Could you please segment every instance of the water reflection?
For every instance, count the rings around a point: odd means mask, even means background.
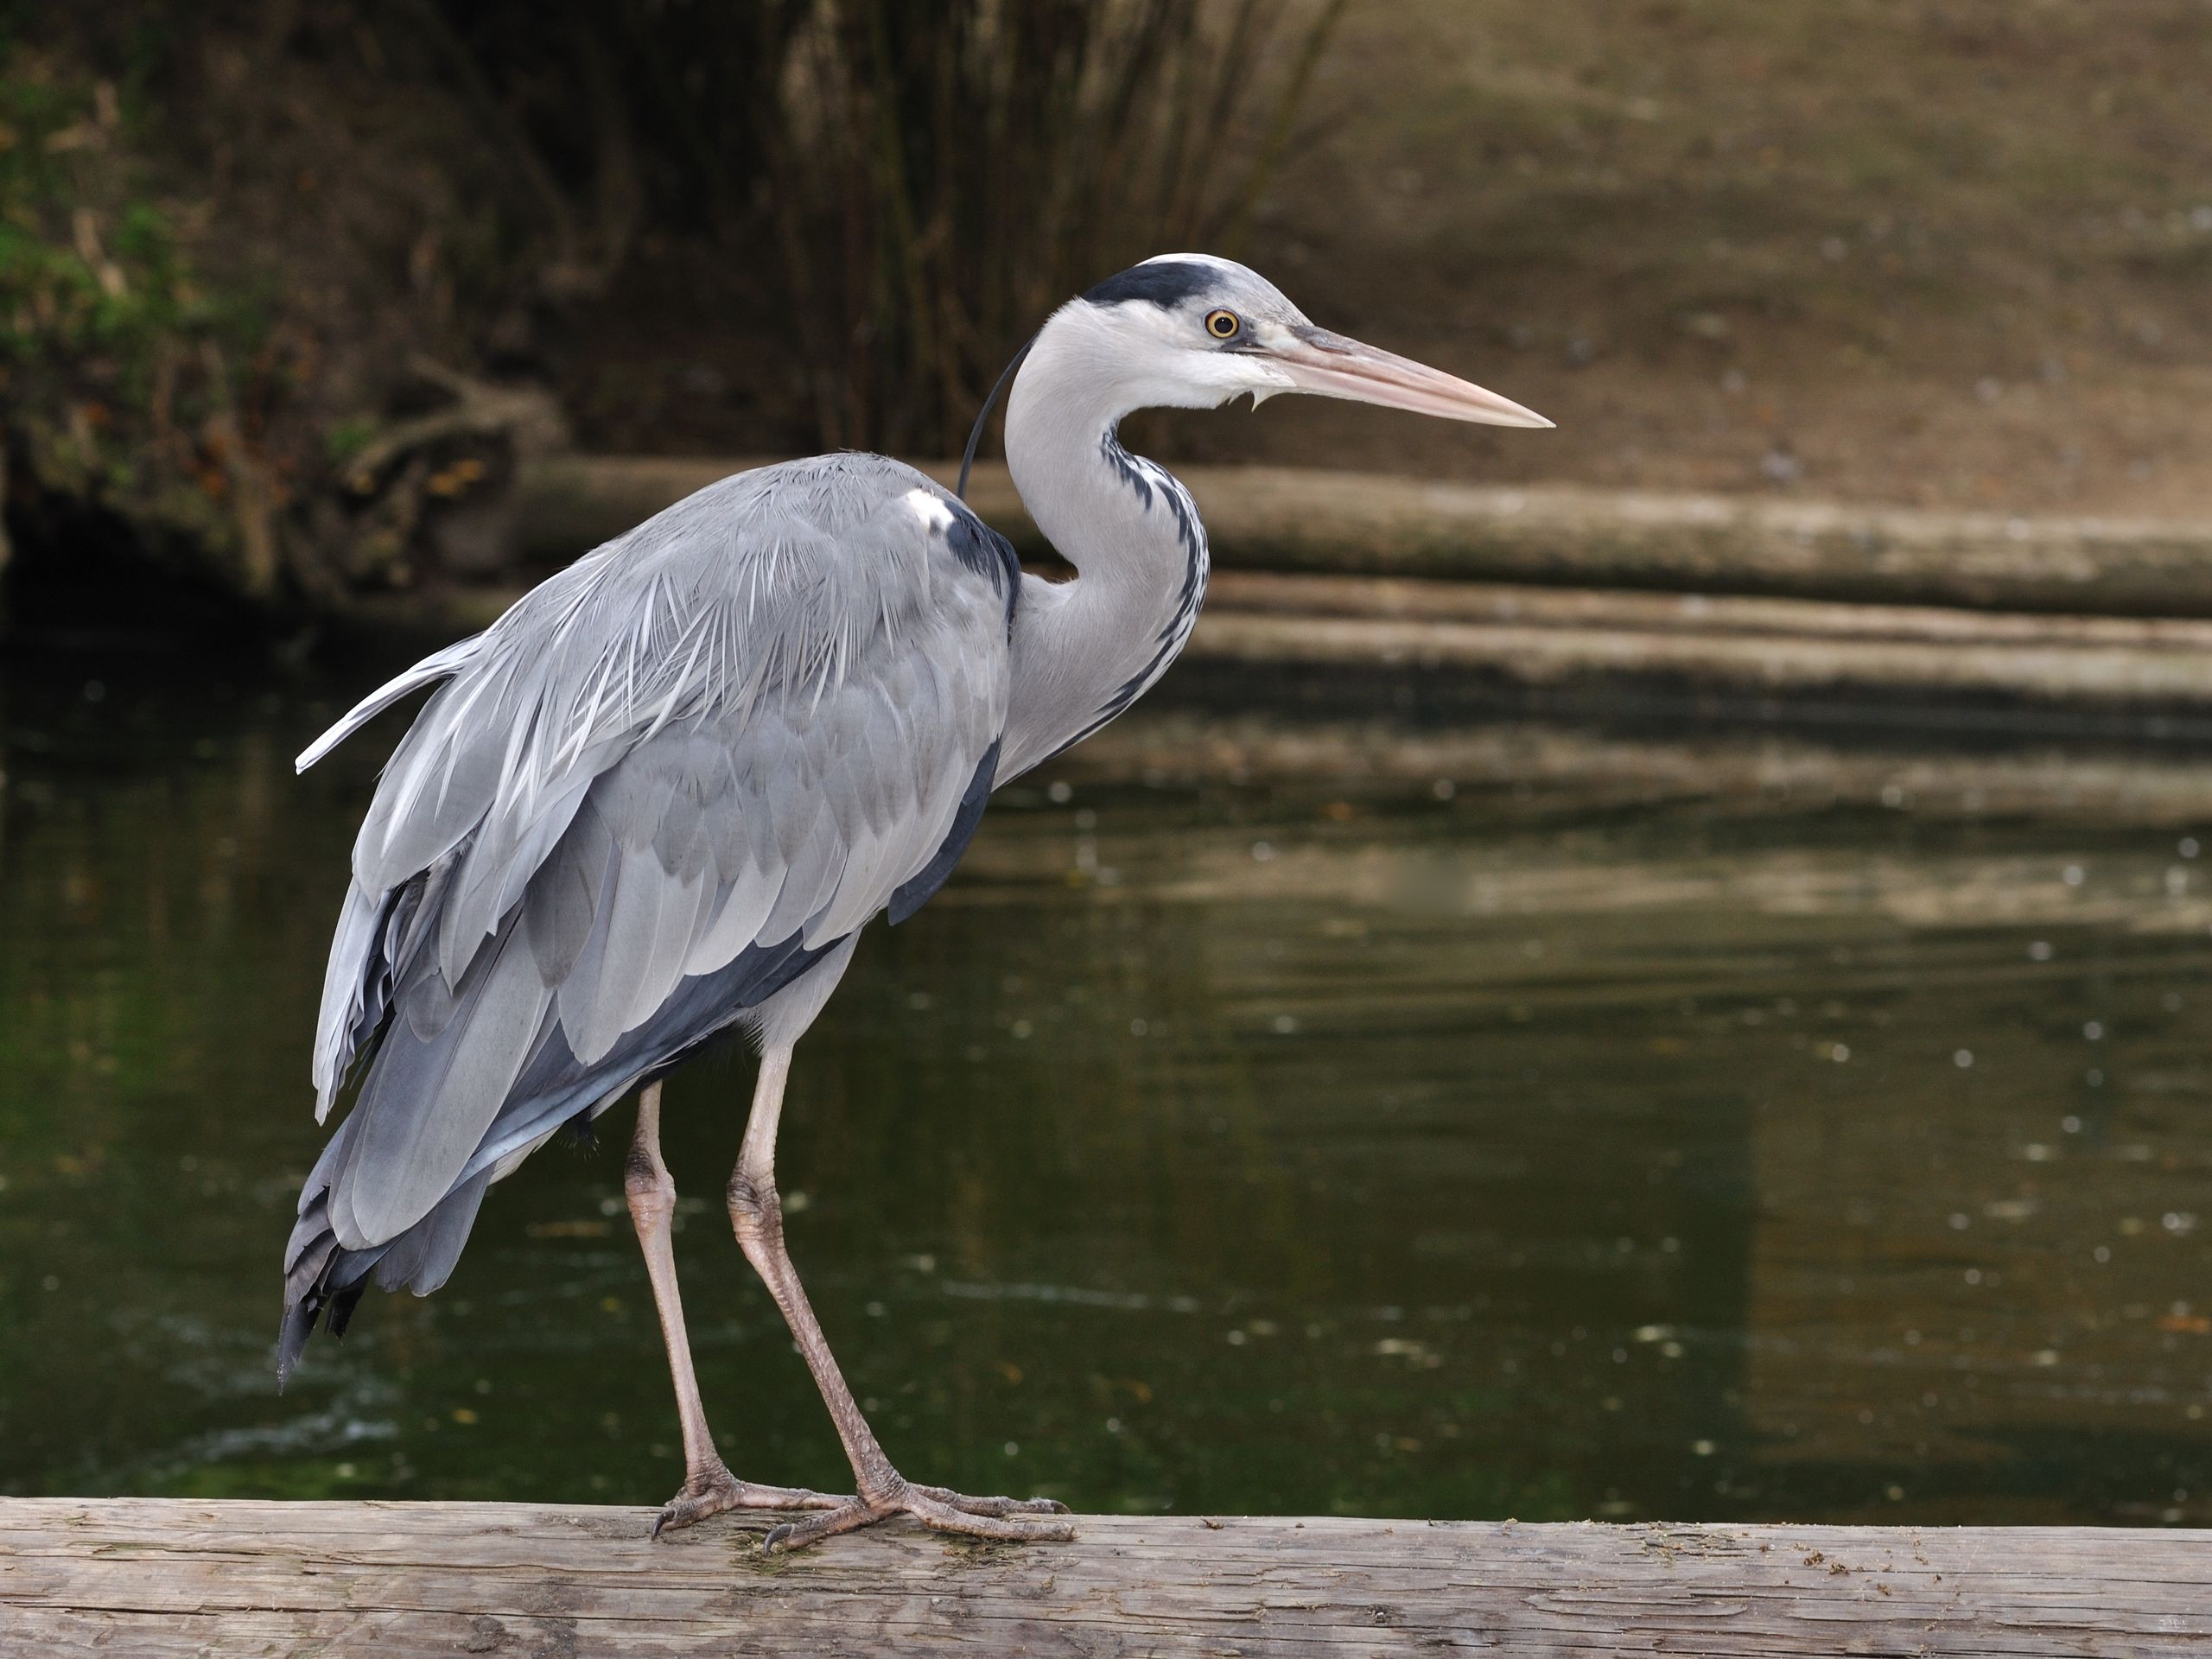
[[[2212,1519],[2212,1171],[2200,1049],[2212,912],[2190,829],[2212,773],[2179,760],[1852,753],[1750,739],[1669,746],[1513,724],[1426,732],[1204,719],[1169,709],[1138,715],[1057,774],[1002,797],[958,880],[913,924],[876,932],[800,1058],[782,1155],[796,1254],[855,1384],[909,1471],[974,1489],[1047,1491],[1080,1507],[1483,1516],[2158,1521]],[[676,1480],[673,1412],[613,1152],[544,1154],[494,1194],[454,1284],[431,1300],[373,1296],[346,1344],[319,1343],[283,1398],[267,1369],[288,1209],[314,1150],[305,1053],[339,874],[378,760],[374,742],[296,782],[286,759],[329,713],[297,691],[137,691],[19,671],[9,691],[0,866],[0,1490],[660,1500]],[[839,1484],[840,1459],[802,1367],[727,1234],[717,1197],[737,1141],[747,1067],[725,1058],[671,1085],[668,1150],[685,1198],[679,1249],[704,1389],[733,1464],[765,1479]]]

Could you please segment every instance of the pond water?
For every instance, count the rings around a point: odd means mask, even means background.
[[[1002,794],[954,884],[907,926],[872,930],[839,996],[799,1052],[780,1156],[794,1254],[853,1385],[907,1473],[973,1490],[1052,1493],[1079,1509],[1488,1516],[2212,1523],[2212,766],[2167,760],[1779,748],[1764,738],[1643,741],[1477,719],[1439,728],[1205,717],[1186,707],[1141,710],[1063,767]],[[359,686],[176,684],[55,661],[10,671],[0,842],[0,1491],[661,1501],[681,1474],[668,1381],[619,1181],[626,1105],[594,1154],[550,1148],[492,1194],[453,1283],[429,1300],[372,1294],[342,1344],[318,1337],[287,1394],[270,1374],[280,1254],[298,1183],[321,1142],[304,1076],[321,969],[349,842],[392,725],[300,780],[288,760]],[[743,1058],[702,1061],[670,1084],[667,1151],[685,1199],[677,1250],[705,1396],[730,1464],[758,1479],[848,1487],[835,1439],[776,1314],[732,1243],[719,1203],[750,1082]]]

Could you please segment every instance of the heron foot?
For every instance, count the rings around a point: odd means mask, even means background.
[[[974,1497],[937,1487],[913,1485],[902,1482],[880,1499],[845,1499],[841,1505],[772,1529],[763,1540],[763,1553],[786,1552],[803,1548],[832,1536],[874,1524],[895,1515],[908,1515],[931,1530],[996,1541],[1019,1542],[1071,1541],[1077,1535],[1072,1522],[1057,1518],[1068,1515],[1066,1506],[1050,1498],[1016,1499],[1004,1497]]]
[[[836,1511],[855,1502],[852,1497],[822,1493],[809,1490],[758,1484],[735,1478],[719,1459],[688,1476],[683,1485],[657,1516],[651,1535],[656,1537],[730,1510],[823,1510]]]

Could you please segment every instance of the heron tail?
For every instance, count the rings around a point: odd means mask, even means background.
[[[327,1191],[309,1185],[312,1196],[302,1210],[286,1252],[285,1303],[279,1334],[276,1365],[280,1390],[288,1381],[318,1322],[326,1323],[332,1338],[341,1338],[355,1306],[371,1281],[388,1290],[407,1289],[422,1297],[443,1286],[464,1248],[493,1173],[489,1168],[460,1185],[419,1221],[383,1244],[357,1250],[340,1246],[327,1217]]]

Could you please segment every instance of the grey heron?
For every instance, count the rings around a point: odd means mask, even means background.
[[[990,793],[1114,719],[1160,677],[1190,636],[1207,585],[1208,547],[1191,496],[1164,468],[1123,448],[1117,425],[1131,411],[1302,391],[1498,426],[1548,427],[1542,417],[1464,380],[1319,328],[1255,272],[1212,256],[1174,253],[1134,266],[1055,310],[1019,359],[1004,423],[1008,468],[1035,521],[1077,574],[1059,582],[1022,573],[1009,544],[924,474],[881,455],[842,453],[743,472],[701,490],[543,582],[482,633],[440,652],[371,694],[298,758],[302,770],[410,692],[437,686],[389,760],[361,829],[327,971],[312,1066],[321,1122],[355,1070],[359,1092],[305,1182],[286,1253],[279,1376],[288,1376],[320,1317],[340,1333],[368,1282],[427,1295],[449,1276],[487,1190],[565,1126],[584,1126],[635,1089],[640,1096],[625,1179],[675,1382],[687,1471],[655,1531],[736,1507],[812,1511],[770,1532],[767,1546],[794,1548],[902,1512],[934,1529],[1001,1540],[1071,1537],[1058,1503],[966,1496],[907,1482],[888,1459],[842,1379],[786,1251],[773,1152],[792,1051],[837,985],[864,925],[881,912],[901,923],[944,885],[972,837]],[[737,1028],[759,1048],[759,1077],[726,1201],[737,1240],[786,1320],[839,1433],[856,1485],[849,1497],[754,1484],[734,1477],[715,1452],[690,1356],[670,1237],[676,1192],[658,1144],[661,1078],[704,1042]]]

